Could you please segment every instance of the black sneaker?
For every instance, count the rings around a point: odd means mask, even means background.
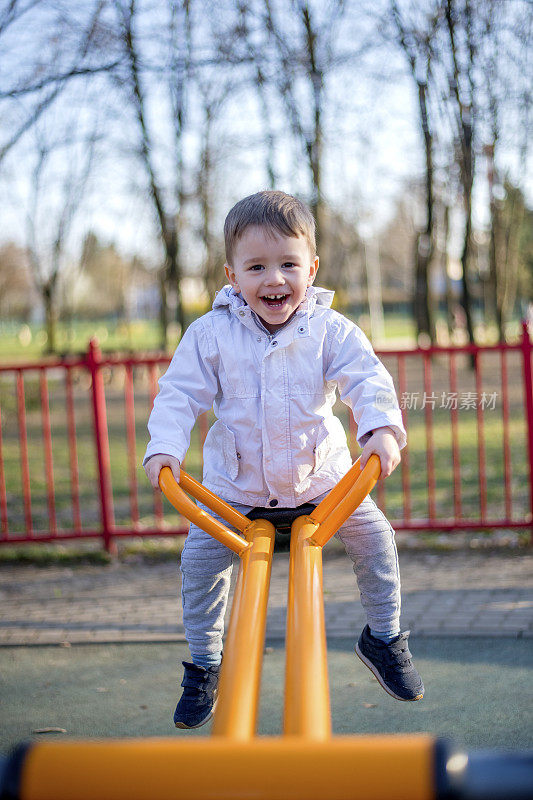
[[[384,689],[394,698],[404,701],[414,701],[422,699],[424,692],[424,687],[421,677],[411,661],[412,656],[409,650],[408,643],[409,631],[400,634],[388,644],[371,635],[369,626],[365,625],[354,651],[366,666],[370,669]]]
[[[212,666],[207,669],[189,662],[182,662],[185,669],[184,675],[181,685],[184,690],[174,713],[174,723],[177,728],[197,728],[208,722],[212,717],[216,703],[220,666]]]

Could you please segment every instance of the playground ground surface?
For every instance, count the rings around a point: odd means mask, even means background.
[[[193,732],[176,731],[170,718],[180,692],[181,660],[188,658],[180,612],[178,571],[173,563],[132,562],[70,567],[22,565],[0,566],[0,753],[21,740],[56,737],[193,736],[209,734],[210,725]],[[442,553],[402,552],[403,628],[411,628],[411,647],[426,685],[426,697],[419,703],[400,703],[387,696],[352,651],[364,620],[349,560],[338,552],[326,553],[324,564],[325,601],[333,727],[335,733],[398,733],[424,731],[451,738],[468,747],[533,747],[533,720],[531,712],[533,665],[533,555],[528,552],[448,552]],[[284,661],[284,627],[288,556],[279,552],[274,559],[265,652],[259,734],[275,734],[281,731]]]
[[[328,657],[334,734],[427,732],[451,738],[469,748],[502,747],[520,748],[533,747],[533,725],[531,717],[531,670],[532,640],[519,639],[446,637],[413,637],[411,645],[428,690],[424,699],[415,703],[401,703],[387,696],[353,653],[353,639],[330,639]],[[2,753],[19,740],[69,737],[196,736],[209,734],[210,724],[194,732],[176,731],[171,718],[179,694],[180,660],[188,657],[186,644],[75,645],[70,648],[5,648],[1,653],[2,728],[0,746]],[[277,734],[281,729],[283,693],[284,647],[281,640],[269,640],[265,654],[259,734]],[[63,732],[34,733],[47,728],[60,728]]]

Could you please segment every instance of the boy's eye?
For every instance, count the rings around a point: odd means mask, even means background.
[[[290,268],[294,266],[295,266],[293,262],[286,262],[281,266]]]
[[[262,265],[258,264],[256,264],[249,267],[249,269],[253,271],[258,271],[262,269],[263,268]]]

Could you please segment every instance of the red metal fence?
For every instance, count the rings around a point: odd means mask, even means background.
[[[187,526],[168,505],[163,516],[162,496],[153,493],[139,464],[147,441],[146,422],[157,388],[157,379],[170,360],[165,356],[103,357],[93,342],[86,355],[0,367],[0,544],[11,544],[100,537],[108,550],[117,537],[185,534]],[[377,499],[397,531],[533,528],[533,389],[531,367],[532,344],[524,324],[521,339],[513,344],[386,351],[378,353],[395,379],[409,439],[400,467],[377,490]],[[186,467],[194,476],[201,477],[201,447],[210,420],[203,415],[194,430]],[[347,409],[340,402],[337,411],[346,424],[355,457],[357,449]]]

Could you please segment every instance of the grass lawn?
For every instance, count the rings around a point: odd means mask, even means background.
[[[160,340],[159,324],[157,320],[102,321],[84,321],[58,322],[56,330],[57,343],[56,350],[61,354],[86,352],[90,338],[96,337],[102,350],[108,352],[125,351],[142,352],[159,350]],[[47,335],[42,325],[0,320],[0,364],[38,359],[47,353]],[[399,346],[409,348],[416,346],[416,331],[414,322],[411,316],[399,313],[386,313],[384,319],[384,341],[376,345],[376,349]],[[368,314],[352,317],[370,338],[372,333]],[[497,341],[496,330],[478,329],[480,340]],[[508,327],[508,341],[514,341],[519,335],[519,323],[515,320]],[[178,342],[178,330],[174,334],[170,333],[170,340]],[[190,322],[201,312],[191,312]]]
[[[96,337],[102,350],[107,351],[154,351],[159,349],[159,329],[156,321],[136,320],[129,323],[119,322],[115,323],[103,321],[87,322],[57,323],[57,353],[78,353],[86,351],[91,338]],[[0,327],[0,363],[9,363],[24,360],[35,360],[46,354],[47,346],[47,337],[42,325],[31,325],[16,323],[2,323]]]
[[[158,350],[160,339],[159,326],[157,320],[134,320],[129,323],[104,321],[84,322],[77,321],[70,323],[60,322],[57,326],[57,353],[75,353],[86,352],[91,337],[96,337],[103,351],[125,351],[142,352]],[[46,354],[47,342],[46,332],[41,325],[12,322],[0,322],[0,363],[9,363],[17,361],[37,359]],[[385,338],[395,340],[402,339],[406,346],[414,346],[416,340],[413,320],[405,315],[395,314],[385,316]],[[365,324],[365,317],[359,321],[369,335],[370,331]]]

